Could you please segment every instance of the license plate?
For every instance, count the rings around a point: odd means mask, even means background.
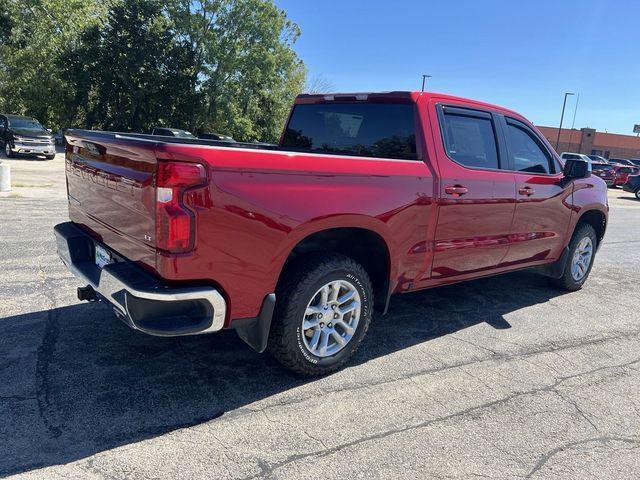
[[[100,269],[112,262],[111,254],[104,248],[99,245],[95,245],[95,263]]]

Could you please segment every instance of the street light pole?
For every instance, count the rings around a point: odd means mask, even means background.
[[[431,75],[423,74],[422,77],[422,92],[424,92],[426,84],[427,79],[432,77]]]
[[[558,151],[561,132],[566,105],[568,95],[569,96],[571,96],[575,94],[567,91],[564,96],[564,98],[561,116],[560,125],[558,131],[556,146],[556,151]]]
[[[579,105],[580,93],[578,93],[577,96],[576,104],[575,105],[573,119],[570,131],[569,143],[570,147],[572,143],[572,137],[574,128],[578,105]]]

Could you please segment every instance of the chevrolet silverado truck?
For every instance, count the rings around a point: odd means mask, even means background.
[[[78,288],[79,300],[107,300],[119,318],[138,331],[160,336],[194,335],[234,328],[242,339],[257,351],[268,350],[287,368],[304,375],[324,375],[343,366],[362,342],[375,309],[385,312],[392,294],[411,292],[535,266],[558,286],[569,291],[578,290],[587,279],[607,226],[608,208],[605,182],[591,174],[589,161],[561,160],[542,134],[518,113],[486,103],[426,92],[300,95],[293,106],[279,144],[272,146],[110,132],[67,130],[66,169],[70,221],[55,226],[58,252],[64,263],[86,285]]]

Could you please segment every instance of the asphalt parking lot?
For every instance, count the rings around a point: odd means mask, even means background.
[[[610,225],[590,278],[583,291],[569,295],[550,288],[544,278],[526,271],[393,298],[389,316],[377,316],[354,362],[343,371],[322,379],[303,380],[286,372],[267,356],[256,354],[231,332],[205,337],[161,339],[134,332],[116,320],[105,305],[81,303],[75,299],[76,282],[56,256],[52,227],[67,217],[62,154],[52,161],[11,160],[15,189],[0,200],[0,477],[57,479],[248,478],[489,478],[636,479],[640,468],[640,202],[621,190],[610,190]]]

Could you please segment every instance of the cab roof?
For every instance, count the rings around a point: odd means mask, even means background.
[[[357,101],[370,102],[413,103],[417,102],[419,98],[424,97],[428,99],[435,99],[443,102],[460,103],[472,106],[494,110],[514,115],[522,116],[514,111],[500,106],[480,101],[447,94],[425,91],[389,91],[387,92],[365,92],[343,93],[331,93],[301,94],[295,99],[295,104],[329,103],[335,101],[352,102]]]

